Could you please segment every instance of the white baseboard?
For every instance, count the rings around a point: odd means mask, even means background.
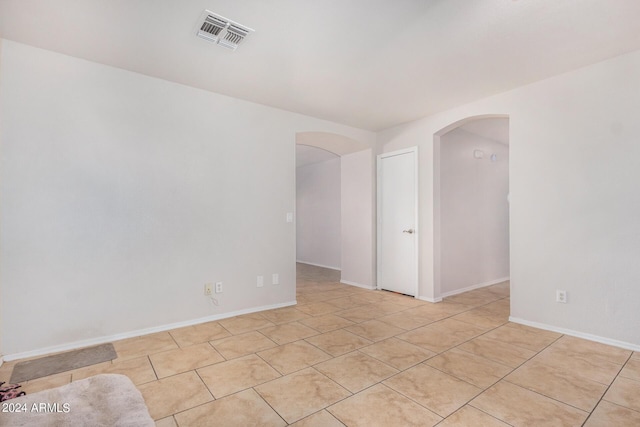
[[[357,287],[369,290],[375,290],[376,288],[374,286],[361,284],[360,283],[344,280],[340,280],[340,283],[346,284],[348,285]]]
[[[119,340],[141,336],[174,329],[223,319],[241,315],[296,305],[297,301],[283,303],[246,309],[220,314],[203,317],[186,321],[148,328],[136,330],[124,333],[77,341],[65,344],[48,347],[4,356],[4,360],[9,361],[27,358],[77,349]]]
[[[4,356],[0,356],[0,368],[4,362]]]
[[[420,300],[429,302],[433,303],[437,303],[442,301],[442,298],[431,298],[420,296],[416,296],[415,298]]]
[[[441,294],[441,298],[443,298],[455,295],[469,291],[485,287],[494,285],[511,279],[508,275],[507,277],[497,279],[477,284],[463,288]]]
[[[339,271],[341,271],[341,268],[337,267],[324,265],[301,260],[296,260],[296,263],[299,263],[314,266],[329,269]]]
[[[640,351],[640,345],[635,344],[599,336],[578,331],[558,327],[541,323],[529,321],[522,319],[510,316],[509,321],[511,322],[559,333],[596,342],[635,351]]]

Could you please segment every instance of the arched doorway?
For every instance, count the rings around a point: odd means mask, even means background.
[[[315,147],[339,156],[340,168],[340,254],[341,282],[347,284],[369,289],[373,289],[375,285],[375,198],[374,190],[375,174],[375,156],[374,149],[370,145],[339,134],[324,132],[298,132],[296,136],[296,146]]]
[[[438,299],[482,287],[503,282],[509,279],[509,208],[508,204],[509,180],[509,118],[503,114],[471,117],[451,124],[434,135],[434,242],[435,268],[434,275],[435,295]]]

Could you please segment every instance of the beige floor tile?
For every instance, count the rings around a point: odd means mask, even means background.
[[[250,314],[239,316],[218,321],[226,330],[235,335],[243,334],[248,332],[258,330],[265,327],[273,326],[275,324],[268,320],[258,313]]]
[[[389,377],[399,372],[398,370],[387,365],[369,356],[358,351],[346,354],[316,365],[315,369],[324,374],[354,394]]]
[[[35,393],[41,391],[46,390],[57,387],[67,384],[71,382],[71,373],[67,372],[36,379],[28,381],[22,384],[21,390],[29,394]]]
[[[298,310],[308,315],[313,316],[319,316],[329,314],[340,310],[340,308],[326,302],[315,302],[317,303],[305,304],[300,304],[296,306]]]
[[[238,335],[233,336],[219,340],[212,341],[211,345],[227,360],[239,357],[277,346],[274,342],[266,337],[258,331],[254,331]]]
[[[182,348],[154,354],[149,357],[158,378],[163,378],[210,365],[221,362],[225,360],[208,342],[204,343]]]
[[[185,347],[194,345],[227,337],[231,335],[227,330],[222,327],[218,322],[208,322],[202,324],[194,325],[169,331],[169,332],[180,347]]]
[[[555,341],[556,339],[546,335],[511,327],[506,324],[484,334],[485,337],[527,349],[536,352],[538,352],[544,349]]]
[[[168,332],[162,332],[143,336],[131,338],[113,342],[114,350],[115,348],[119,360],[134,358],[172,349],[178,348],[178,346],[172,337]]]
[[[510,311],[510,300],[507,298],[506,298],[484,305],[483,309],[490,311],[497,314],[504,315],[508,315]]]
[[[516,426],[580,426],[587,417],[588,413],[510,383],[502,381],[484,392],[473,400],[470,405],[507,423]]]
[[[315,294],[305,295],[304,293],[300,293],[298,292],[296,296],[296,303],[299,305],[310,304],[316,302],[313,298],[309,298]]]
[[[341,317],[330,314],[325,316],[308,318],[300,321],[300,323],[310,327],[322,333],[327,332],[349,326],[355,323]]]
[[[262,312],[263,316],[268,320],[276,324],[280,324],[287,323],[300,320],[311,317],[307,314],[292,307],[283,308]]]
[[[632,354],[631,358],[634,359],[640,359],[640,352],[636,351]]]
[[[557,349],[561,349],[571,353],[575,357],[579,357],[589,361],[595,364],[603,362],[612,363],[616,363],[622,365],[628,360],[632,353],[631,351],[620,348],[607,345],[570,336],[563,336],[555,342],[552,347]]]
[[[214,426],[219,427],[255,426],[274,427],[285,426],[286,424],[280,416],[251,388],[233,395],[205,404],[175,415],[180,427],[187,426]]]
[[[202,381],[194,371],[185,373],[155,381],[138,386],[138,388],[142,394],[149,410],[151,416],[155,421],[211,401],[213,398]]]
[[[404,313],[421,317],[429,318],[435,321],[443,319],[469,310],[471,307],[465,305],[445,302],[444,301],[439,303],[431,303],[406,310]]]
[[[513,370],[506,366],[468,352],[455,348],[429,359],[424,363],[435,368],[481,388],[487,388],[501,379]]]
[[[284,375],[300,370],[332,358],[333,357],[303,340],[280,346],[259,352],[258,355],[270,364],[274,368]]]
[[[267,402],[273,408],[289,423],[295,422],[351,395],[348,391],[314,369],[308,368],[256,387],[254,388]]]
[[[348,297],[338,298],[326,300],[325,302],[334,306],[341,310],[345,310],[352,309],[366,305],[370,305],[370,302],[359,298],[356,294]]]
[[[511,322],[505,324],[506,327],[518,329],[519,330],[533,333],[537,335],[546,337],[556,345],[560,342],[563,335],[560,333],[555,332],[541,329],[517,323]]]
[[[279,373],[257,355],[253,354],[244,357],[198,369],[197,372],[200,376],[215,398],[217,399],[280,377]]]
[[[401,328],[405,330],[411,330],[432,323],[434,320],[428,318],[415,315],[409,315],[404,311],[402,312],[393,314],[378,318],[377,320],[381,321],[388,324]]]
[[[620,365],[608,362],[593,362],[591,358],[581,356],[561,348],[549,347],[540,353],[532,359],[566,372],[583,377],[608,385],[614,380],[621,368]]]
[[[295,427],[344,427],[344,425],[328,412],[325,409],[302,419],[294,424],[290,424],[290,426]]]
[[[560,370],[554,368],[535,361],[529,361],[504,379],[507,381],[583,410],[590,411],[594,408],[606,390],[607,386],[598,382]]]
[[[370,309],[370,305],[366,305],[334,313],[338,316],[342,317],[355,323],[359,323],[374,319],[377,315],[374,310]]]
[[[480,325],[470,325],[469,323],[460,321],[452,318],[447,318],[434,323],[429,325],[435,329],[440,329],[456,333],[460,332],[465,334],[472,333],[480,334],[486,332],[487,330],[494,329],[491,327],[484,327]]]
[[[457,303],[469,306],[475,307],[487,304],[495,301],[501,299],[501,297],[491,292],[478,290],[471,291],[444,298],[444,301],[453,303]]]
[[[322,293],[327,299],[324,301],[334,300],[340,298],[347,298],[354,295],[354,289],[343,285],[331,285],[332,284],[326,285],[322,285],[324,289],[331,289],[333,286],[333,290],[326,291]]]
[[[312,289],[308,289],[297,298],[297,304],[309,304],[323,302],[327,302],[333,298],[332,294],[327,295],[326,296],[327,292],[319,292]],[[320,288],[325,285],[319,285]]]
[[[261,329],[260,332],[279,345],[285,344],[319,334],[319,332],[298,322],[293,322]]]
[[[405,330],[377,320],[372,320],[344,328],[347,330],[355,334],[374,342],[380,341],[394,336],[401,333],[405,332]]]
[[[371,304],[372,303],[380,302],[384,301],[386,293],[386,291],[375,290],[371,290],[373,291],[364,292],[357,294],[357,297]]]
[[[640,359],[635,359],[631,358],[625,365],[619,375],[623,377],[635,380],[640,382]]]
[[[384,296],[384,301],[392,302],[403,306],[409,308],[416,307],[428,304],[427,302],[418,299],[413,297],[401,294],[396,294],[392,292],[387,292]]]
[[[156,421],[155,423],[156,427],[178,427],[175,420],[173,416],[171,416]]]
[[[484,288],[485,289],[490,292],[494,293],[502,297],[508,297],[510,294],[510,281],[507,280],[507,281],[494,285]]]
[[[391,338],[362,348],[359,351],[375,358],[399,370],[403,370],[422,362],[436,355],[436,353],[426,350],[402,340],[395,338]]]
[[[111,362],[106,362],[101,364],[79,369],[72,372],[72,380],[75,381],[99,374],[119,374],[128,376],[134,384],[138,385],[157,380],[156,375],[147,355],[133,359],[126,359],[124,360],[116,359]]]
[[[438,424],[438,427],[509,427],[509,425],[471,406],[466,405],[445,419],[442,423]]]
[[[373,310],[376,314],[376,316],[384,315],[388,315],[400,312],[407,310],[407,307],[399,304],[394,303],[385,299],[380,302],[376,302],[369,305],[369,308]]]
[[[515,346],[504,342],[491,339],[484,336],[480,336],[461,345],[457,348],[483,357],[505,365],[514,368],[519,366],[526,361],[536,355],[536,352],[520,347]]]
[[[396,337],[433,352],[440,353],[471,339],[481,334],[484,330],[477,327],[457,320],[447,319],[449,320],[436,322],[428,325],[396,336]]]
[[[335,357],[358,349],[372,343],[372,342],[345,330],[336,330],[312,337],[306,339],[306,341]]]
[[[490,312],[482,311],[474,309],[469,311],[458,314],[452,317],[453,319],[461,321],[482,327],[487,328],[494,328],[505,324],[508,320],[508,316],[501,316]]]
[[[446,417],[457,410],[481,392],[479,388],[424,364],[420,364],[382,382],[388,386],[434,412],[442,417]]]
[[[593,427],[636,426],[640,426],[640,412],[635,411],[628,408],[611,403],[603,400],[598,405],[584,425],[584,427]]]
[[[626,378],[618,377],[613,383],[605,395],[603,399],[612,403],[640,412],[640,382]]]
[[[404,396],[383,385],[379,384],[340,402],[328,408],[329,412],[349,427],[376,427],[399,426],[408,427],[412,426],[425,427],[436,425],[442,418],[427,409],[422,407]]]

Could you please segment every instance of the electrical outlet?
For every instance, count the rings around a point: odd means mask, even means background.
[[[272,284],[275,285],[279,285],[279,274],[275,273],[273,274],[272,275]]]
[[[561,303],[567,303],[567,292],[564,290],[557,290],[556,293],[556,302]]]
[[[264,285],[264,280],[263,276],[257,276],[257,287],[263,287]]]
[[[204,289],[204,295],[212,295],[213,287],[214,286],[210,283],[206,283]]]
[[[221,282],[216,282],[215,285],[215,293],[222,293],[223,291],[223,283]]]

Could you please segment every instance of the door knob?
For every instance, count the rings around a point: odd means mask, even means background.
[[[407,230],[403,230],[403,233],[413,234],[414,232],[414,230],[413,229],[409,229]]]

